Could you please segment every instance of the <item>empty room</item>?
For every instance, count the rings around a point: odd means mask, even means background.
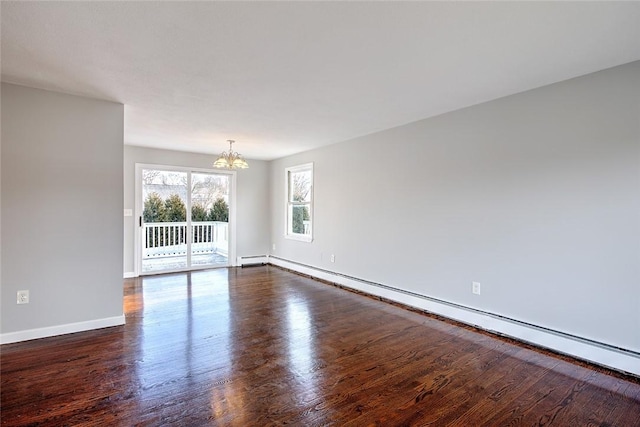
[[[408,2],[6,1],[0,2],[1,129],[0,162],[0,425],[5,426],[503,426],[507,425],[640,426],[640,2]]]

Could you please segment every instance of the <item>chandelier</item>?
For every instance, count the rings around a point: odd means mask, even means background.
[[[249,167],[248,163],[246,162],[238,152],[234,152],[232,148],[234,140],[228,140],[230,147],[228,152],[222,152],[218,159],[212,165],[217,168],[234,169],[245,169]]]

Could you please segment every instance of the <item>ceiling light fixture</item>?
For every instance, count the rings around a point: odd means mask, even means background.
[[[248,163],[246,162],[238,152],[234,152],[232,148],[234,140],[228,140],[230,147],[228,152],[223,152],[213,164],[213,166],[217,168],[234,169],[245,169],[249,167]]]

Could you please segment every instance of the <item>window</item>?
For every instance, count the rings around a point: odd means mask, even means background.
[[[312,240],[313,192],[313,164],[311,163],[288,168],[286,170],[286,194],[287,192],[285,237],[292,239],[310,242]]]

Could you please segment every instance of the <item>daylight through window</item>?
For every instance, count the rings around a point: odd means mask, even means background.
[[[311,163],[286,169],[287,191],[286,222],[286,233],[285,237],[305,241],[311,241],[313,228],[312,224],[313,202],[313,164]]]

